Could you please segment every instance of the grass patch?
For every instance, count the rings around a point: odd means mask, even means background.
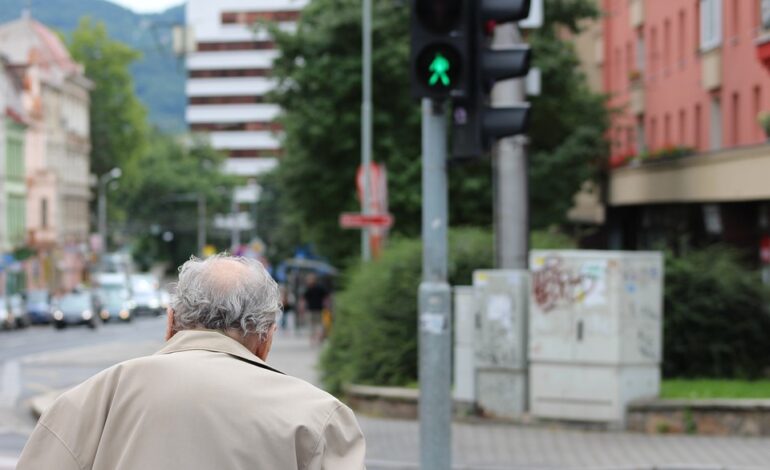
[[[755,380],[757,381],[718,379],[673,379],[663,381],[661,388],[661,398],[676,399],[745,398],[764,399],[770,399],[770,380]]]

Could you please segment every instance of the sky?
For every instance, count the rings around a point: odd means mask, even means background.
[[[108,0],[139,13],[154,13],[163,11],[171,7],[184,3],[184,0]]]

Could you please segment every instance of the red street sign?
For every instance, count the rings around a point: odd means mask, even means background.
[[[339,218],[339,223],[342,228],[369,228],[376,227],[389,228],[393,225],[394,219],[391,214],[371,214],[349,213],[342,213]]]

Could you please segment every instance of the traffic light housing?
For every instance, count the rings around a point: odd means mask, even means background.
[[[471,59],[473,39],[473,31],[468,29],[471,25],[467,18],[473,13],[474,0],[410,0],[411,12],[410,18],[411,44],[410,70],[412,95],[416,98],[446,99],[466,96],[471,88],[473,69],[471,65]]]
[[[478,157],[489,151],[494,140],[499,138],[525,133],[529,122],[529,103],[522,103],[511,106],[494,108],[489,105],[489,94],[495,81],[526,76],[530,68],[531,51],[528,45],[518,45],[505,48],[491,48],[491,34],[497,24],[525,19],[529,14],[530,0],[471,0],[467,3],[473,7],[471,13],[467,18],[468,30],[472,31],[470,47],[473,51],[469,55],[472,59],[472,69],[471,86],[466,93],[454,100],[452,143],[452,155],[456,158]]]

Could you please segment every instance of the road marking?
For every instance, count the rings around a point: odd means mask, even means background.
[[[0,470],[7,469],[11,470],[15,468],[17,464],[18,460],[17,458],[4,457],[0,456]]]
[[[0,377],[0,407],[14,407],[21,392],[20,366],[18,360],[9,360],[4,363],[2,374]]]

